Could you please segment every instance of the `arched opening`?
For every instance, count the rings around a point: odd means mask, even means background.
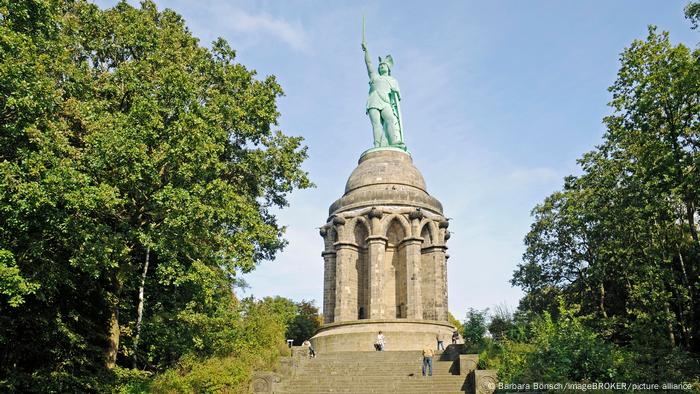
[[[435,311],[436,291],[437,277],[436,279],[435,255],[432,251],[431,247],[433,243],[432,235],[430,229],[430,223],[426,222],[421,230],[421,236],[423,239],[421,246],[421,287],[423,319],[430,320],[435,320],[436,316]]]
[[[363,319],[367,318],[366,313],[368,309],[369,299],[369,271],[368,252],[366,244],[366,240],[369,235],[369,232],[365,222],[359,220],[355,223],[354,232],[354,242],[357,246],[358,249],[355,269],[357,274],[357,319]]]
[[[405,249],[402,243],[406,236],[404,229],[398,218],[393,218],[387,229],[387,236],[386,258],[388,263],[389,275],[385,276],[389,278],[386,289],[387,301],[387,311],[393,311],[396,318],[407,318],[407,303],[406,262]]]
[[[429,245],[432,245],[432,239],[431,234],[429,230],[429,225],[427,222],[423,227],[421,231],[421,238],[423,238],[422,247],[423,248]]]

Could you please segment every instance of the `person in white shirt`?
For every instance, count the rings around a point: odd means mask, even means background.
[[[379,351],[383,351],[384,349],[385,344],[385,340],[384,336],[381,331],[379,331],[375,345],[376,350]]]

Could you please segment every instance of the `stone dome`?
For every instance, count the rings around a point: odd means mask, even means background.
[[[411,206],[425,208],[442,215],[442,205],[438,200],[428,194],[424,178],[418,169],[414,166],[410,155],[400,150],[383,149],[365,153],[360,158],[357,166],[351,174],[346,184],[344,196],[333,203],[329,210],[329,216],[340,212],[369,206],[386,205]]]
[[[358,161],[358,165],[352,172],[346,184],[345,191],[345,195],[353,190],[370,185],[386,184],[403,185],[414,187],[427,193],[424,177],[413,164],[411,156],[407,153],[391,150],[380,150],[363,154]]]

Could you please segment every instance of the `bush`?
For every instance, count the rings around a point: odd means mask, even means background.
[[[150,392],[150,385],[153,377],[151,372],[134,369],[128,369],[119,367],[115,367],[113,370],[115,382],[111,384],[111,393],[116,394],[138,394]]]
[[[246,392],[253,370],[274,370],[280,354],[288,354],[288,350],[284,344],[285,321],[289,318],[286,314],[280,312],[278,300],[267,298],[259,302],[250,297],[241,301],[237,309],[230,313],[225,313],[226,324],[222,324],[222,317],[210,318],[195,314],[189,315],[188,322],[197,323],[198,341],[201,345],[201,351],[194,351],[180,358],[176,366],[167,370],[155,378],[150,388],[154,393],[197,393]]]
[[[156,393],[235,393],[246,392],[251,374],[250,365],[241,357],[216,357],[200,360],[192,356],[186,356],[181,359],[176,368],[170,369],[156,378],[151,386],[151,392]]]

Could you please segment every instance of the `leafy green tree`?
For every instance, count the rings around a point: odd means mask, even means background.
[[[35,293],[39,286],[38,284],[27,281],[22,275],[15,262],[14,257],[11,252],[4,250],[0,250],[0,294],[6,297],[5,305],[11,307],[17,307],[24,303],[24,297],[31,294]]]
[[[297,313],[288,325],[286,333],[287,339],[294,339],[294,345],[301,345],[306,340],[312,337],[321,325],[321,320],[319,314],[318,307],[315,306],[313,301],[307,301],[303,300],[296,304],[297,309]]]
[[[448,320],[451,325],[453,325],[458,332],[463,332],[463,324],[450,312],[448,312]]]
[[[700,21],[700,2],[689,2],[685,8],[685,14],[686,18],[690,20],[692,25],[691,28],[696,30]]]
[[[466,343],[474,347],[478,347],[484,343],[484,338],[487,331],[487,316],[488,310],[486,309],[481,311],[470,308],[467,312],[463,327],[463,338]]]
[[[217,318],[188,314],[186,318],[194,320],[198,329],[194,331],[196,352],[190,352],[179,358],[176,366],[158,375],[148,389],[156,393],[201,393],[246,392],[253,370],[272,370],[278,355],[287,350],[284,339],[287,316],[278,309],[279,303],[279,299],[268,298],[259,301],[252,298],[245,298],[234,308]]]
[[[489,319],[488,330],[493,339],[497,341],[507,337],[511,337],[511,336],[516,328],[512,311],[504,304],[498,304],[495,308]]]
[[[526,344],[505,340],[502,355],[501,370],[498,375],[507,382],[516,383],[526,383],[535,381],[550,382],[588,382],[621,380],[630,376],[628,369],[630,365],[625,363],[626,353],[615,345],[603,340],[579,318],[575,316],[574,311],[561,308],[555,321],[547,311],[531,322],[532,337]]]
[[[516,271],[512,283],[522,287],[527,292],[520,309],[537,313],[548,312],[556,317],[556,299],[561,296],[570,305],[580,305],[580,314],[594,316],[590,324],[605,337],[622,344],[632,343],[642,352],[681,345],[686,349],[697,351],[700,325],[698,310],[700,251],[698,240],[697,206],[700,175],[697,168],[700,84],[699,51],[691,51],[683,45],[672,46],[666,33],[658,34],[652,26],[646,41],[636,41],[623,52],[617,81],[611,88],[613,114],[605,119],[607,130],[602,144],[579,160],[584,173],[577,177],[568,177],[561,192],[555,193],[533,210],[534,222],[525,242],[527,247],[523,262]]]
[[[267,305],[274,314],[280,317],[286,329],[285,334],[286,339],[292,339],[294,345],[299,346],[303,341],[312,337],[321,324],[318,308],[314,305],[314,301],[308,301],[304,300],[297,302],[287,298],[279,296],[273,297],[266,297],[261,300],[263,304]]]
[[[85,1],[38,0],[16,1],[0,0],[0,247],[3,251],[0,306],[0,377],[0,388],[23,391],[44,390],[35,383],[45,379],[57,391],[94,391],[96,386],[89,378],[118,363],[156,370],[166,369],[186,353],[208,355],[224,343],[217,337],[233,319],[237,303],[231,289],[239,273],[251,271],[261,260],[272,259],[285,244],[281,227],[271,209],[286,206],[288,192],[312,185],[300,167],[307,154],[300,137],[290,137],[274,129],[279,115],[275,99],[283,93],[273,76],[257,80],[254,72],[235,62],[235,53],[222,38],[206,50],[189,32],[182,17],[170,10],[160,11],[148,0],[138,10],[123,1],[107,11]]]

